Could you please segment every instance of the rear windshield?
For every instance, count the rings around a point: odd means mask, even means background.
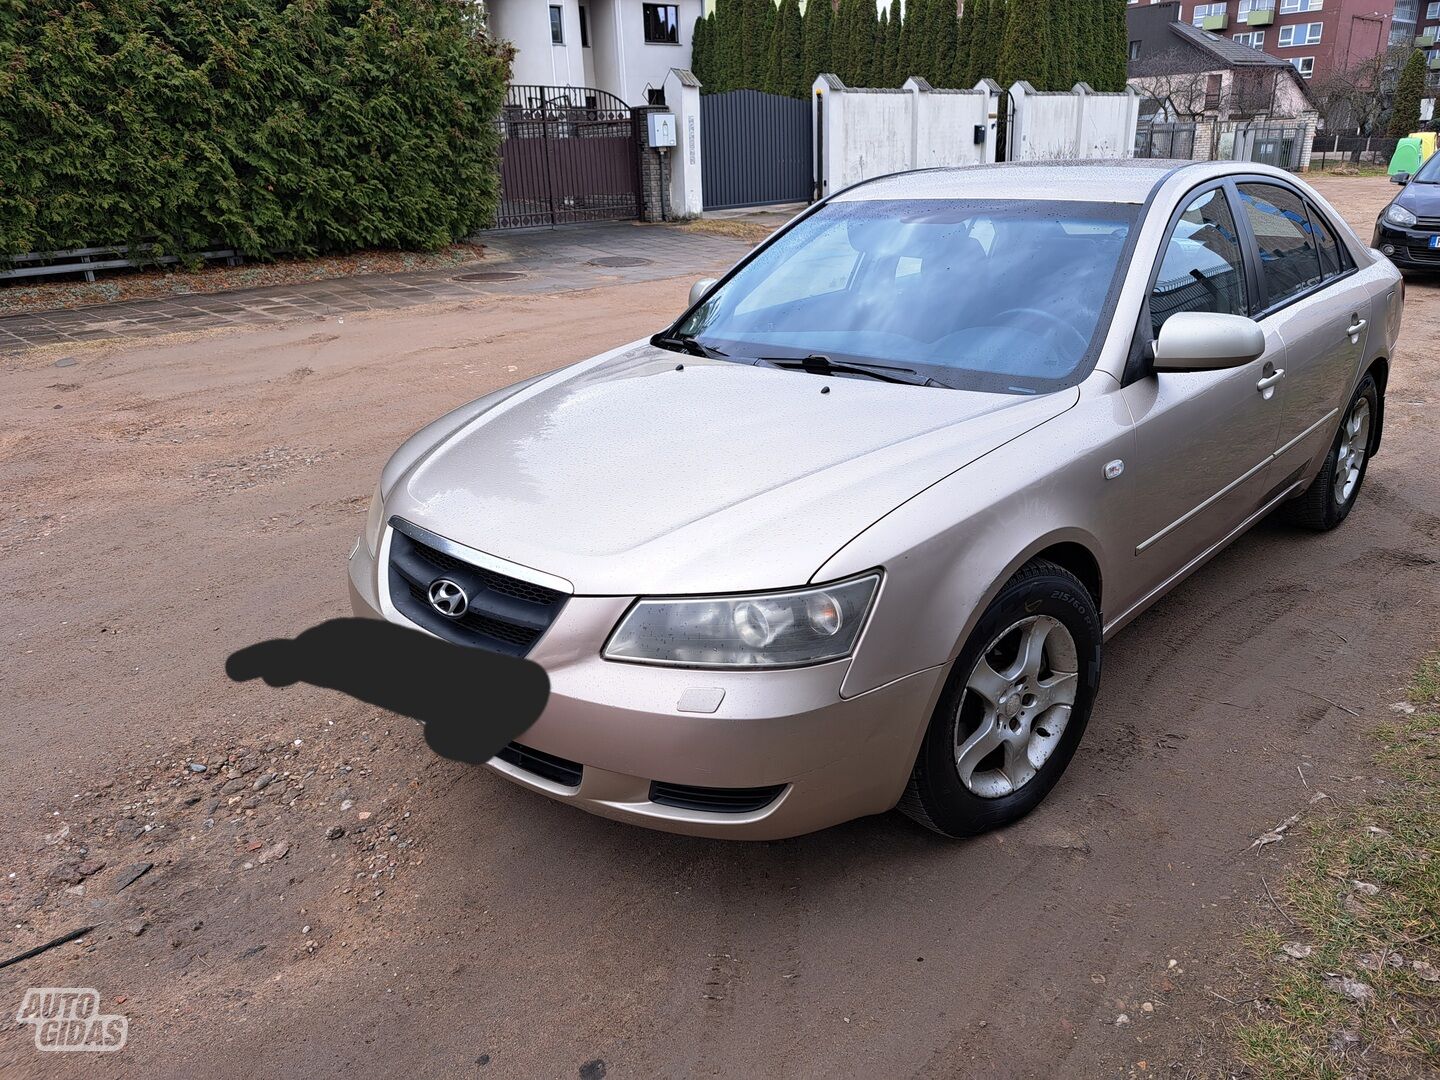
[[[1094,203],[915,200],[830,203],[788,230],[760,252],[678,326],[677,331],[737,361],[824,355],[833,363],[869,361],[914,369],[950,387],[994,392],[1041,393],[1075,384],[1094,366],[1097,331],[1113,302],[1138,206]]]

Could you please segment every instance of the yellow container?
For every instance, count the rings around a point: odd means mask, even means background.
[[[1409,137],[1420,141],[1421,147],[1421,162],[1428,160],[1437,150],[1437,133],[1433,131],[1411,133]]]

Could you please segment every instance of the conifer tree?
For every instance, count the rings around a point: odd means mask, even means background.
[[[901,0],[891,0],[886,23],[884,72],[886,77],[883,85],[890,87],[899,87],[907,77],[900,72],[900,49],[902,29],[902,9]]]
[[[1005,16],[1005,6],[1002,0],[971,0],[977,6],[975,30],[972,36],[971,59],[975,81],[986,78],[999,82],[999,55],[1004,32]]]
[[[716,0],[714,32],[712,36],[711,63],[713,75],[714,92],[725,92],[743,85],[739,80],[743,60],[740,54],[741,42],[741,16],[744,0]]]
[[[803,84],[803,40],[802,17],[797,0],[782,0],[776,14],[771,39],[771,68],[766,89],[772,93],[804,98],[808,96],[808,90]]]
[[[1055,90],[1063,88],[1055,85],[1056,61],[1056,9],[1064,5],[1065,0],[1029,0],[1029,18],[1034,28],[1034,37],[1032,43],[1033,75],[1029,77],[1038,90]]]
[[[709,45],[709,19],[703,14],[695,20],[691,35],[691,51],[690,70],[701,83],[703,92],[711,92],[707,53]]]
[[[1390,138],[1404,138],[1417,129],[1420,122],[1421,102],[1425,92],[1426,68],[1425,53],[1419,49],[1411,52],[1402,70],[1397,83],[1388,130]]]
[[[833,11],[830,0],[807,0],[803,18],[803,46],[802,63],[805,91],[808,98],[815,80],[821,74],[834,71],[832,56],[833,34]]]
[[[875,71],[876,35],[878,27],[878,14],[875,0],[855,0],[852,10],[852,23],[851,40],[855,55],[856,77],[859,81],[858,85],[869,87],[882,85]]]
[[[899,74],[902,82],[910,76],[923,74],[927,29],[928,0],[904,0],[903,30],[900,57],[902,69]]]
[[[1050,89],[1069,91],[1077,81],[1077,67],[1076,8],[1084,5],[1052,0],[1053,13],[1053,53],[1049,71]]]
[[[1106,68],[1108,72],[1107,84],[1103,89],[1114,92],[1124,90],[1127,83],[1128,50],[1127,7],[1126,0],[1102,0],[1106,10],[1110,32],[1107,42]]]
[[[955,67],[958,50],[959,14],[956,0],[944,0],[943,40],[940,48],[935,73],[936,85],[943,87],[955,87]]]
[[[957,21],[955,50],[950,67],[949,84],[954,88],[967,88],[973,86],[978,79],[973,75],[972,62],[972,37],[975,27],[974,11],[977,5],[975,0],[966,3],[963,12]]]

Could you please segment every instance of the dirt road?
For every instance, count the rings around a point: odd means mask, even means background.
[[[1440,584],[1440,472],[1435,467],[1440,287],[1411,282],[1382,450],[1350,521],[1324,537],[1265,523],[1107,646],[1105,685],[1079,756],[1045,807],[1018,826],[969,843],[944,843],[891,814],[792,841],[741,846],[666,836],[594,819],[431,755],[411,725],[318,690],[229,685],[221,667],[229,650],[345,613],[343,564],[383,458],[419,424],[481,393],[640,335],[682,305],[688,279],[554,296],[496,300],[119,345],[35,351],[0,361],[0,694],[0,789],[5,795],[0,951],[5,957],[79,926],[100,925],[80,940],[0,971],[0,1075],[576,1077],[741,1076],[1089,1077],[1218,1075],[1226,1061],[1221,1000],[1235,941],[1294,842],[1246,853],[1253,837],[1306,808],[1317,791],[1355,801],[1372,785],[1358,732],[1384,717],[1417,658],[1434,643]],[[129,1016],[129,1046],[110,1055],[41,1055],[14,1014],[28,986],[95,986],[104,1012]],[[1323,187],[1365,235],[1392,190],[1381,181],[1328,179]]]

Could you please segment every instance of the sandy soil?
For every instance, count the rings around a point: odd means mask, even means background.
[[[0,360],[0,694],[0,779],[8,825],[0,839],[0,958],[92,923],[84,938],[0,971],[0,1074],[142,1076],[755,1076],[1076,1077],[1224,1075],[1226,1005],[1211,993],[1230,979],[1237,933],[1265,907],[1264,886],[1298,850],[1290,840],[1247,853],[1252,838],[1307,807],[1318,789],[1347,802],[1373,788],[1360,731],[1386,716],[1418,657],[1435,643],[1440,477],[1433,466],[1440,287],[1412,282],[1382,450],[1351,520],[1323,537],[1264,523],[1108,645],[1106,681],[1081,753],[1045,807],[1018,826],[969,843],[944,843],[890,814],[784,843],[737,845],[665,836],[591,818],[430,754],[412,725],[322,690],[230,685],[221,668],[228,651],[346,612],[342,566],[383,459],[413,428],[477,394],[641,335],[681,306],[689,280],[543,296],[84,348]],[[129,1015],[130,1045],[118,1055],[40,1055],[13,1015],[27,986],[96,986],[105,1011]],[[1381,180],[1327,178],[1322,186],[1364,234],[1392,191]]]

